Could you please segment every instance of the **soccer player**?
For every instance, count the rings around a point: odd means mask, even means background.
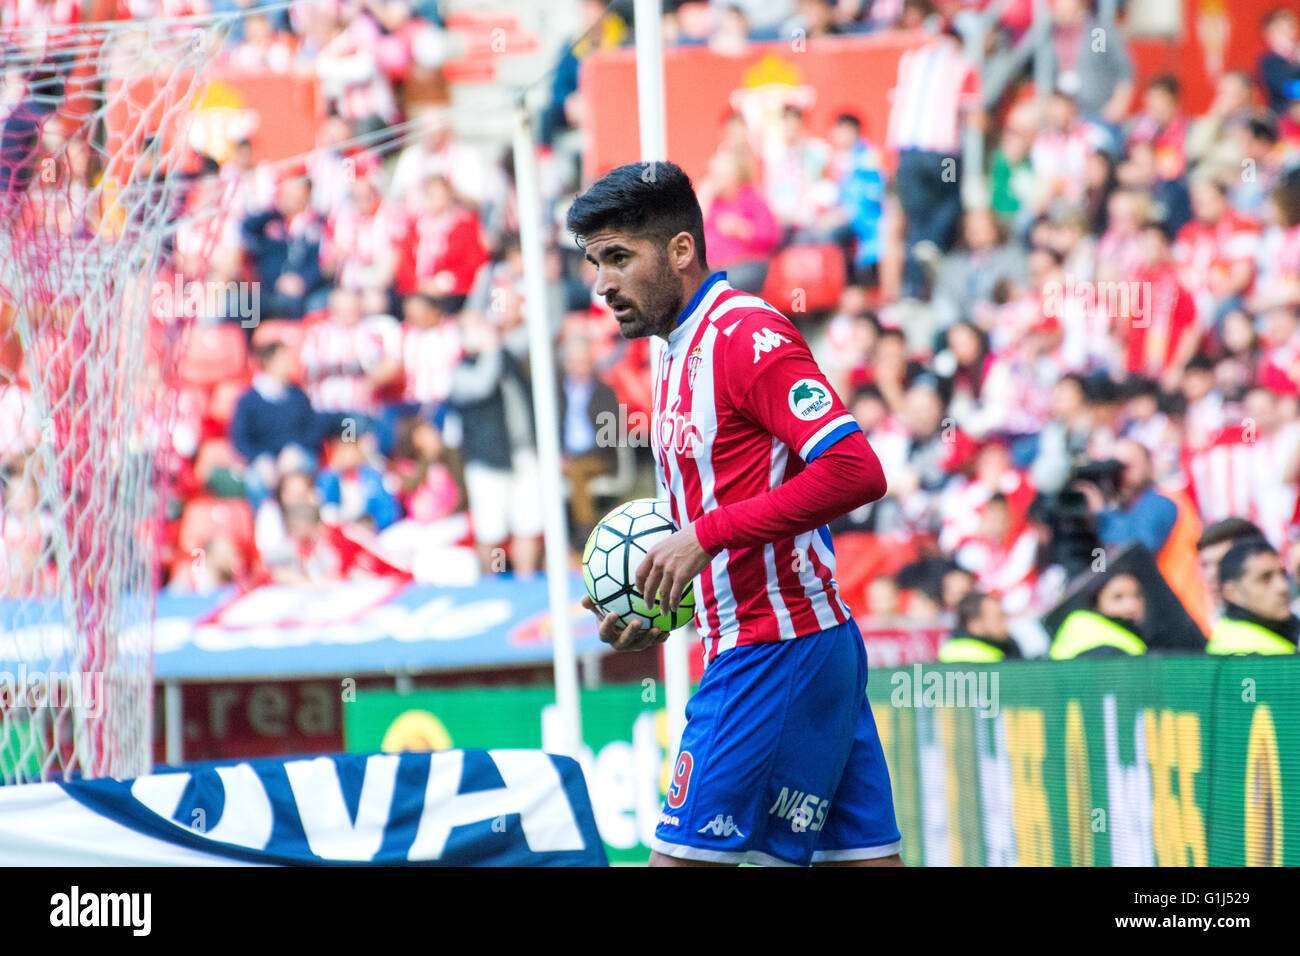
[[[863,640],[836,586],[828,521],[884,495],[887,485],[877,457],[822,373],[793,323],[761,299],[734,289],[707,265],[701,210],[691,183],[679,166],[661,162],[616,167],[573,203],[566,222],[598,272],[594,291],[608,302],[626,339],[655,335],[667,341],[654,371],[652,442],[661,497],[668,499],[679,530],[653,548],[636,571],[636,584],[649,605],[677,609],[686,585],[693,583],[707,669],[689,705],[679,754],[652,846],[651,866],[751,863],[901,865],[888,772],[865,690],[867,663]],[[618,650],[638,650],[663,641],[667,634],[634,623],[623,630],[612,613],[601,620],[601,638]]]

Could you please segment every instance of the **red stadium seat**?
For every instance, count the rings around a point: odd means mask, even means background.
[[[185,353],[182,358],[180,369],[183,382],[192,385],[209,387],[226,380],[243,378],[247,371],[247,354],[244,330],[237,324],[225,323],[213,326],[196,326],[190,332]]]
[[[227,432],[237,403],[250,385],[242,379],[223,381],[214,387],[208,399],[205,418],[216,428],[217,433],[224,436]]]
[[[244,499],[226,499],[203,496],[194,499],[186,504],[181,520],[177,557],[192,556],[193,550],[202,548],[213,537],[219,535],[229,538],[236,547],[246,554],[254,554],[254,516],[250,503]]]
[[[772,262],[763,289],[763,298],[777,308],[796,319],[800,314],[829,310],[836,307],[846,282],[846,266],[844,253],[837,245],[798,245],[789,247],[779,253]]]

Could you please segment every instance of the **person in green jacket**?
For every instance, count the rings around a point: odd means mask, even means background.
[[[1145,598],[1139,581],[1134,574],[1118,573],[1109,578],[1091,598],[1089,610],[1075,610],[1065,618],[1055,636],[1049,652],[1050,657],[1057,660],[1087,657],[1138,655],[1146,653],[1146,645],[1141,636],[1145,614]]]
[[[1009,659],[1016,659],[1022,656],[1018,646],[1010,634],[1005,613],[1000,599],[976,590],[968,594],[959,601],[956,610],[956,626],[952,635],[939,649],[939,661],[944,662],[994,663]]]
[[[1250,654],[1276,655],[1296,653],[1300,632],[1300,619],[1291,612],[1289,604],[1289,583],[1279,553],[1264,538],[1248,538],[1235,543],[1220,561],[1218,571],[1219,583],[1224,603],[1223,615],[1214,627],[1206,649],[1207,653],[1219,655]]]

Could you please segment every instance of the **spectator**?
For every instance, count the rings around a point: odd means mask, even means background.
[[[1198,321],[1203,327],[1216,326],[1227,311],[1240,305],[1254,278],[1254,262],[1259,239],[1259,225],[1231,208],[1227,189],[1221,181],[1200,177],[1193,185],[1191,191],[1195,219],[1180,230],[1175,248],[1175,258],[1183,285],[1193,293],[1197,302]]]
[[[174,575],[167,588],[174,593],[184,593],[206,596],[231,587],[244,587],[248,582],[246,563],[239,550],[227,536],[215,535],[204,542],[198,556],[182,566],[178,573]]]
[[[885,177],[879,150],[864,137],[861,119],[852,113],[842,113],[837,117],[831,133],[830,178],[839,188],[838,204],[825,214],[819,228],[823,238],[850,246],[853,279],[873,285],[879,284],[878,267],[881,255],[883,206],[885,195]]]
[[[1145,654],[1147,647],[1141,636],[1145,617],[1145,600],[1139,580],[1133,574],[1119,573],[1111,576],[1091,596],[1088,610],[1076,610],[1069,614],[1061,624],[1052,643],[1049,655],[1054,660],[1075,659],[1085,657],[1135,656]]]
[[[983,304],[992,302],[998,283],[1009,282],[1023,284],[1027,278],[1027,259],[1019,248],[1008,243],[1003,229],[991,209],[969,209],[963,216],[961,246],[945,258],[936,275],[931,301],[938,327],[946,329],[960,319],[972,318]]]
[[[301,318],[305,312],[317,307],[317,293],[323,281],[320,269],[320,247],[322,236],[322,223],[311,207],[311,182],[305,176],[295,175],[283,180],[277,190],[275,207],[270,210],[252,215],[244,221],[242,229],[244,247],[252,258],[257,277],[261,283],[261,308],[264,318]]]
[[[1074,97],[1058,91],[1049,100],[1045,125],[1035,138],[1030,153],[1030,162],[1038,186],[1035,202],[1036,212],[1045,213],[1053,203],[1060,202],[1077,205],[1083,201],[1086,184],[1087,157],[1096,144],[1095,133],[1081,119]]]
[[[1010,633],[1001,600],[975,589],[967,594],[956,604],[956,626],[953,633],[939,648],[939,660],[943,662],[997,663],[1009,659],[1017,659],[1022,656],[1019,646]]]
[[[358,292],[370,288],[390,288],[395,281],[397,269],[397,250],[405,239],[405,223],[399,212],[383,202],[380,190],[372,180],[374,160],[364,155],[355,160],[357,178],[351,186],[350,201],[329,220],[322,243],[321,258],[322,270],[337,286]]]
[[[433,584],[473,583],[479,577],[479,562],[473,550],[457,546],[470,532],[468,517],[461,508],[462,494],[449,464],[449,454],[439,430],[431,423],[418,417],[408,417],[400,422],[392,454],[390,474],[398,483],[397,492],[405,517],[386,528],[379,537],[382,552],[397,564],[410,568],[417,581]]]
[[[252,385],[239,399],[230,423],[229,436],[235,448],[248,464],[244,481],[254,508],[258,507],[279,480],[279,460],[287,448],[304,465],[314,469],[317,451],[327,431],[328,420],[313,409],[305,392],[292,382],[293,358],[291,351],[281,342],[272,341],[256,353],[263,370],[254,377]]]
[[[1223,596],[1219,584],[1218,566],[1225,554],[1239,541],[1249,538],[1263,539],[1263,532],[1253,523],[1245,519],[1233,517],[1221,520],[1206,527],[1197,542],[1198,559],[1204,583],[1211,596],[1216,617],[1222,613]]]
[[[1186,153],[1185,144],[1188,122],[1180,103],[1180,84],[1175,76],[1166,73],[1158,75],[1149,82],[1144,94],[1144,109],[1131,122],[1128,136],[1130,144],[1139,142],[1149,144],[1155,152],[1156,165],[1163,179],[1175,179],[1182,176],[1186,168]]]
[[[1244,128],[1252,113],[1253,82],[1249,74],[1238,70],[1224,72],[1217,80],[1214,99],[1206,113],[1190,123],[1184,144],[1189,162],[1193,164],[1205,163],[1211,169],[1240,169],[1240,150],[1235,140],[1240,130]]]
[[[415,225],[416,243],[415,277],[418,291],[441,300],[447,312],[456,312],[460,310],[473,287],[476,275],[487,260],[487,252],[479,221],[473,213],[456,202],[449,180],[442,176],[434,176],[427,183],[423,210]]]
[[[1177,390],[1187,363],[1196,352],[1202,337],[1201,329],[1196,325],[1196,309],[1190,292],[1182,286],[1172,260],[1169,238],[1160,222],[1147,222],[1141,232],[1141,267],[1133,273],[1134,281],[1129,284],[1129,305],[1127,310],[1120,308],[1115,316],[1119,338],[1126,343],[1125,367],[1128,372],[1158,379],[1163,390],[1169,393]]]
[[[904,295],[921,299],[926,287],[923,259],[929,261],[951,248],[961,213],[961,131],[963,115],[968,125],[983,126],[979,73],[966,58],[956,33],[945,32],[904,53],[900,59],[889,122],[888,146],[897,151],[897,190],[905,218],[904,240],[906,253],[903,287]],[[928,0],[907,0],[906,6],[928,5]]]
[[[588,484],[597,476],[612,473],[617,468],[617,449],[613,442],[619,440],[619,404],[612,388],[598,379],[590,343],[579,337],[572,337],[563,346],[563,379],[558,400],[563,473],[570,485],[569,506],[574,541],[584,542],[599,519]]]
[[[1219,563],[1218,578],[1224,603],[1223,614],[1216,624],[1206,649],[1207,653],[1217,655],[1260,654],[1265,655],[1294,654],[1300,641],[1300,619],[1291,613],[1289,602],[1289,583],[1278,553],[1264,539],[1246,538],[1234,543]]]
[[[829,144],[806,131],[804,110],[795,104],[785,104],[776,133],[762,152],[766,201],[788,239],[798,230],[814,226],[819,213],[826,208],[829,193],[833,195],[834,187],[828,178],[830,154]]]
[[[395,382],[401,370],[401,330],[395,319],[384,315],[364,316],[361,294],[340,288],[329,296],[329,314],[324,320],[313,324],[305,332],[301,354],[307,392],[315,409],[343,418],[369,423],[379,411],[381,389]]]
[[[329,523],[346,525],[365,524],[375,531],[382,531],[401,517],[401,509],[396,497],[387,486],[383,472],[368,461],[367,446],[373,443],[374,436],[363,431],[352,440],[342,438],[334,440],[328,460],[328,466],[318,474],[317,483],[322,517]]]
[[[467,311],[461,318],[463,357],[453,373],[449,399],[463,424],[462,454],[472,523],[483,571],[502,571],[501,548],[513,537],[510,559],[515,574],[529,577],[537,571],[540,556],[541,512],[530,391],[523,369],[517,359],[502,346],[497,331],[480,315]]]
[[[254,518],[254,538],[257,551],[267,568],[292,560],[293,552],[284,519],[289,508],[298,505],[310,505],[319,507],[319,499],[313,470],[288,470],[283,472],[273,496],[266,499],[257,507]]]
[[[1052,28],[1052,57],[1054,88],[1074,98],[1082,117],[1106,130],[1114,149],[1121,144],[1119,126],[1127,115],[1133,91],[1133,66],[1122,31],[1113,23],[1100,21],[1091,13],[1089,0],[1053,0],[1051,6]],[[1097,44],[1095,38],[1100,35],[1106,38],[1105,44]]]
[[[1286,84],[1300,78],[1300,23],[1294,10],[1279,6],[1266,15],[1262,24],[1266,51],[1260,58],[1258,68],[1260,80],[1270,109],[1279,116],[1285,113],[1289,106]]]
[[[443,311],[437,300],[419,293],[405,297],[402,343],[402,357],[404,389],[402,402],[385,407],[386,431],[399,417],[418,414],[430,422],[441,423],[445,415],[453,371],[461,358],[460,336],[455,317]]]
[[[716,153],[710,168],[709,180],[705,186],[705,241],[713,268],[727,270],[728,280],[733,287],[757,294],[761,293],[771,258],[781,237],[780,229],[768,205],[753,186],[753,173],[748,155],[738,150]]]
[[[1116,477],[1114,486],[1105,491],[1092,481],[1077,481],[1074,486],[1087,497],[1097,520],[1098,533],[1104,545],[1123,548],[1135,543],[1143,544],[1152,555],[1158,556],[1164,547],[1177,518],[1177,508],[1173,501],[1156,490],[1152,477],[1150,452],[1134,441],[1123,438],[1115,444]]]

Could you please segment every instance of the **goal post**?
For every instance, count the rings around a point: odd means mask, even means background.
[[[0,782],[142,775],[152,767],[152,638],[177,364],[187,320],[149,308],[154,281],[176,268],[171,256],[178,229],[220,209],[188,208],[199,193],[181,167],[193,105],[203,89],[206,63],[221,47],[233,16],[111,22],[41,31],[4,31],[0,108]]]

